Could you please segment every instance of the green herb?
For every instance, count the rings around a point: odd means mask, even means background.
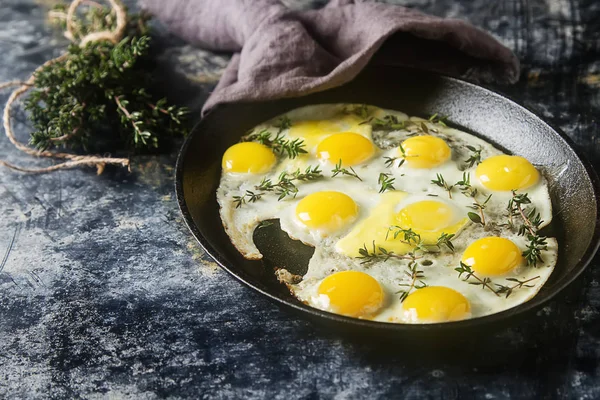
[[[64,57],[59,61],[45,66],[35,73],[34,87],[25,102],[26,107],[34,127],[29,143],[41,150],[63,147],[87,150],[96,148],[97,144],[105,140],[106,132],[116,133],[112,142],[115,150],[124,149],[136,151],[157,148],[170,136],[186,134],[187,128],[184,123],[188,112],[185,108],[168,104],[167,100],[146,89],[155,87],[153,70],[149,68],[151,39],[148,35],[147,16],[127,14],[127,26],[123,36],[115,44],[108,40],[90,41],[70,45]],[[69,35],[77,42],[93,32],[114,30],[116,26],[115,14],[107,7],[89,7],[82,20],[73,21]],[[61,5],[53,14],[65,15],[66,5]],[[61,23],[65,29],[64,19]]]
[[[431,245],[426,245],[422,243],[422,239],[420,235],[412,230],[412,228],[405,229],[397,225],[393,225],[388,228],[388,232],[386,234],[386,241],[389,237],[391,232],[394,240],[401,236],[401,241],[407,244],[415,246],[414,251],[430,252],[432,251],[431,247],[434,246],[441,251],[443,246],[446,246],[450,251],[454,252],[454,246],[451,241],[455,235],[453,234],[442,233],[438,238],[435,244]]]
[[[468,168],[472,167],[481,163],[481,155],[482,149],[480,148],[478,149],[472,146],[468,145],[465,147],[470,150],[472,154],[470,156],[465,162]]]
[[[352,167],[349,167],[349,170],[345,168],[342,168],[342,162],[341,158],[332,171],[332,177],[335,177],[339,175],[344,175],[356,178],[360,181],[362,181],[362,180],[355,171]]]
[[[278,133],[282,133],[285,130],[289,129],[292,125],[290,118],[286,116],[283,116],[279,118],[278,123],[274,125],[278,129]]]
[[[360,104],[362,105],[355,105],[351,107],[347,108],[349,107],[344,108],[343,112],[346,114],[352,114],[356,115],[365,120],[369,117],[370,113],[370,111],[369,107],[365,104]]]
[[[452,196],[451,192],[454,186],[455,185],[449,185],[445,180],[443,176],[443,175],[438,173],[435,180],[431,180],[431,183],[436,185],[442,188],[447,191],[450,199],[452,198]]]
[[[539,227],[543,222],[540,215],[537,211],[535,207],[530,209],[527,213],[523,208],[523,205],[531,204],[531,200],[527,194],[519,194],[513,189],[512,197],[509,201],[507,208],[508,214],[508,225],[511,229],[515,227],[514,220],[515,217],[521,217],[523,223],[518,230],[518,234],[527,237],[528,241],[527,248],[522,254],[526,259],[528,266],[537,267],[538,262],[543,262],[542,251],[547,250],[547,238],[538,234]]]
[[[393,232],[393,239],[397,239],[400,236],[402,236],[402,240],[404,243],[418,245],[421,243],[421,236],[417,233],[412,230],[412,228],[405,229],[399,226],[393,225],[388,228],[388,232],[386,234],[386,241],[389,237],[390,232]]]
[[[279,196],[278,198],[279,202],[289,196],[296,197],[298,190],[297,186],[294,183],[294,181],[310,181],[322,178],[324,177],[318,166],[314,167],[308,166],[306,170],[303,172],[299,169],[292,173],[284,171],[279,175],[278,182],[274,183],[269,179],[264,178],[259,185],[254,188],[263,192],[273,192]]]
[[[396,116],[392,115],[385,115],[382,119],[378,118],[373,118],[363,123],[370,123],[373,129],[381,131],[394,131],[404,129],[406,128],[406,121],[400,121]]]
[[[442,233],[438,239],[436,243],[436,246],[441,249],[443,247],[441,246],[446,246],[450,251],[454,252],[455,249],[453,243],[450,241],[454,238],[455,234],[452,234]]]
[[[252,191],[248,190],[247,189],[243,196],[233,196],[234,202],[236,206],[236,208],[240,208],[240,207],[248,202],[255,202],[261,198],[264,193],[256,193]]]
[[[420,258],[416,257],[412,254],[404,255],[399,255],[392,252],[380,246],[376,246],[375,241],[372,241],[372,248],[371,252],[364,243],[363,247],[359,249],[359,256],[355,258],[362,259],[361,264],[366,264],[371,263],[377,261],[385,262],[392,258],[402,260],[407,259],[412,260]]]
[[[272,148],[274,152],[280,155],[286,154],[291,159],[295,158],[300,154],[306,153],[304,141],[298,138],[291,140],[285,138],[280,129],[280,131],[272,139],[273,134],[267,130],[263,130],[257,133],[252,133],[244,139],[248,141],[255,141]]]
[[[454,269],[459,273],[458,277],[461,278],[463,274],[465,274],[464,281],[468,282],[469,284],[482,286],[483,289],[488,289],[498,296],[500,296],[492,286],[492,282],[490,278],[485,277],[483,279],[477,276],[470,266],[460,262],[460,267]],[[472,277],[476,281],[469,281]]]
[[[383,193],[388,190],[395,190],[395,188],[393,184],[395,182],[395,178],[390,178],[390,174],[384,173],[380,173],[378,180],[378,184],[382,185],[381,186],[379,192],[379,193]]]
[[[428,121],[432,123],[438,124],[444,127],[447,127],[446,121],[448,117],[449,116],[439,116],[437,112],[429,117]]]
[[[530,288],[536,285],[527,284],[532,281],[540,278],[540,275],[532,278],[522,281],[516,278],[506,278],[507,281],[512,282],[518,282],[512,286],[508,286],[497,284],[498,288],[496,291],[497,294],[505,294],[506,299],[512,294],[514,290],[524,287]]]
[[[428,126],[423,122],[421,122],[420,126],[422,131],[426,134],[430,134]]]

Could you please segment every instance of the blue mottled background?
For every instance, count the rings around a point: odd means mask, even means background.
[[[374,351],[369,345],[353,343],[316,330],[312,325],[282,311],[229,277],[204,255],[181,221],[172,189],[176,148],[168,154],[135,158],[132,173],[111,168],[99,177],[91,170],[63,171],[41,176],[20,174],[0,169],[0,398],[20,399],[105,398],[264,398],[285,399],[292,398],[517,399],[600,399],[600,316],[598,312],[600,297],[598,260],[568,291],[521,326],[499,332],[497,344],[485,361],[408,359],[392,342],[388,351]],[[524,66],[519,84],[502,89],[565,131],[599,167],[600,63],[600,4],[594,0],[416,0],[395,2],[442,16],[462,18],[488,30],[518,54]],[[59,54],[66,41],[46,24],[46,10],[51,1],[0,0],[0,81],[27,78],[37,65]],[[172,97],[198,110],[229,58],[185,45],[156,27],[161,59],[157,72],[170,84]],[[17,152],[2,135],[0,139],[0,159],[30,166],[44,166],[50,161],[30,159]],[[28,130],[24,113],[18,109],[13,120],[20,140],[26,141]],[[286,0],[291,7],[319,6],[325,2]],[[474,336],[464,353],[476,351],[481,342]],[[5,101],[9,92],[2,91],[0,101]]]

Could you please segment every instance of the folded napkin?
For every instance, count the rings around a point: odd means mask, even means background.
[[[519,76],[519,62],[513,53],[487,33],[461,20],[440,18],[403,7],[365,0],[332,0],[322,9],[303,11],[292,11],[276,0],[141,0],[142,6],[153,14],[172,31],[192,43],[208,49],[235,53],[214,91],[205,104],[203,113],[220,103],[267,100],[304,95],[338,86],[352,80],[369,62],[426,69],[479,82],[515,83]]]

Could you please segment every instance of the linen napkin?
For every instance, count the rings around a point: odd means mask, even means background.
[[[338,86],[352,80],[369,62],[426,69],[478,82],[515,83],[519,76],[519,62],[515,55],[490,35],[465,21],[435,17],[409,8],[372,1],[358,0],[332,0],[324,8],[306,11],[292,11],[276,0],[141,0],[142,6],[166,25],[168,29],[195,45],[211,50],[233,52],[233,56],[218,84],[204,106],[203,113],[220,103],[267,100],[304,95]]]

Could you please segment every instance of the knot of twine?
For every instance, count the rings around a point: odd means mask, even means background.
[[[10,95],[4,108],[3,115],[3,125],[7,138],[17,149],[27,154],[37,157],[47,157],[68,160],[45,168],[25,168],[0,160],[0,165],[22,172],[33,173],[44,173],[64,169],[69,169],[81,166],[96,166],[98,175],[102,173],[106,164],[120,165],[124,167],[130,167],[130,160],[126,158],[120,158],[73,154],[33,149],[17,140],[11,127],[11,109],[17,99],[34,86],[36,74],[46,67],[65,60],[68,54],[66,53],[58,57],[47,61],[37,68],[26,81],[11,81],[0,84],[0,89],[13,86],[19,86]],[[88,33],[79,40],[79,45],[83,48],[87,43],[106,40],[116,44],[124,37],[127,26],[127,16],[125,8],[121,0],[108,0],[116,15],[116,26],[114,30],[107,30]],[[69,7],[66,16],[66,26],[65,37],[74,42],[77,42],[74,26],[77,8],[84,3],[90,5],[101,6],[97,3],[89,0],[73,0]],[[64,138],[66,135],[59,138],[53,140]]]

